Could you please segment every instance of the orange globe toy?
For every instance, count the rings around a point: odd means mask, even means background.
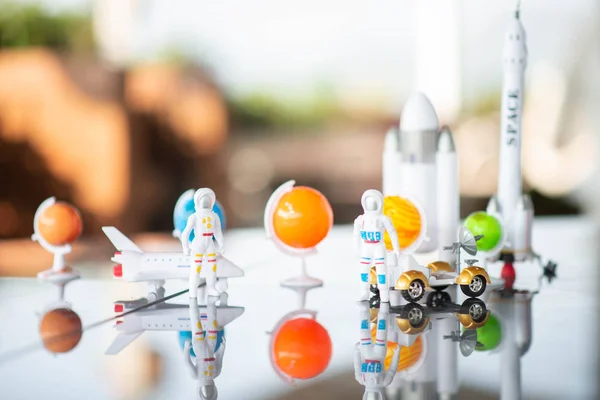
[[[41,321],[39,330],[45,347],[48,351],[55,353],[64,353],[69,351],[76,347],[80,340],[82,335],[82,322],[78,315],[70,309],[62,308],[57,308],[45,314]]]
[[[327,199],[318,191],[309,187],[298,186],[283,194],[273,209],[272,220],[274,236],[282,243],[295,249],[311,249],[320,243],[328,234],[333,224],[333,212]]]
[[[37,222],[37,228],[41,237],[50,244],[56,246],[60,246],[72,243],[79,237],[82,231],[82,222],[81,217],[77,209],[73,206],[64,202],[56,202],[42,211]]]
[[[403,251],[409,253],[415,250],[421,243],[425,235],[425,228],[426,226],[424,213],[417,203],[409,199],[397,196],[387,196],[384,198],[383,213],[390,218],[396,230],[400,247]],[[393,251],[392,243],[386,231],[384,237],[384,241],[388,250]]]
[[[274,360],[277,367],[284,373],[292,378],[301,379],[307,379],[312,378],[322,373],[326,368],[330,361],[332,353],[332,345],[330,337],[328,333],[323,326],[313,319],[309,318],[298,318],[285,322],[275,334],[276,335],[272,351]]]

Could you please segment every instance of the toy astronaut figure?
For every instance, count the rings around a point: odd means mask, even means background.
[[[215,297],[209,297],[207,303],[207,311],[206,316],[201,316],[198,307],[197,300],[190,298],[190,322],[192,334],[192,340],[186,340],[183,353],[185,362],[192,377],[197,380],[197,398],[203,400],[216,400],[218,397],[218,391],[213,380],[221,374],[222,362],[225,349],[225,339],[223,338],[218,350],[215,352],[217,345],[217,337],[218,331],[223,328],[218,327],[217,321],[216,302],[219,299]],[[189,352],[192,347],[196,356],[194,365],[193,357]]]
[[[220,219],[216,213],[212,211],[216,200],[215,193],[209,188],[202,188],[195,191],[194,198],[195,212],[188,218],[186,226],[181,234],[181,238],[184,254],[191,255],[190,275],[189,284],[189,296],[193,298],[197,298],[197,291],[200,276],[206,277],[207,291],[208,296],[218,296],[219,292],[216,287],[217,253],[222,253],[223,247],[223,236]],[[190,250],[189,235],[194,230],[195,236],[191,244],[191,253]]]
[[[385,370],[384,363],[387,351],[387,328],[389,317],[389,304],[381,302],[377,318],[376,343],[372,344],[372,338],[370,326],[370,312],[368,302],[359,302],[360,328],[360,343],[355,344],[354,364],[356,380],[365,387],[365,392],[363,396],[363,400],[370,400],[378,398],[384,400],[383,389],[390,384],[395,376],[398,366],[400,351],[400,346],[397,346],[390,365],[388,371]]]
[[[354,225],[354,234],[355,244],[360,254],[361,287],[359,301],[369,300],[370,293],[369,274],[372,265],[375,264],[377,276],[377,283],[380,293],[381,302],[389,302],[389,288],[387,264],[387,250],[384,241],[384,232],[387,231],[392,243],[394,251],[393,261],[389,260],[391,265],[396,265],[397,260],[400,250],[396,231],[390,219],[383,214],[383,194],[376,190],[366,190],[363,195],[361,201],[364,214],[356,218]]]

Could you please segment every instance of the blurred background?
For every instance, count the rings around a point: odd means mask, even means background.
[[[99,236],[101,225],[116,225],[126,233],[172,231],[172,209],[179,195],[188,188],[212,187],[225,208],[230,228],[260,226],[266,201],[274,188],[289,178],[322,191],[332,204],[336,224],[350,223],[359,212],[359,197],[366,188],[381,188],[381,154],[386,130],[398,122],[403,103],[413,90],[422,90],[432,101],[443,123],[452,127],[459,157],[463,216],[484,206],[496,189],[503,38],[513,2],[381,0],[368,8],[362,1],[323,1],[282,2],[273,0],[204,2],[181,0],[176,3],[156,0],[0,0],[0,239],[23,239],[0,243],[0,260],[11,258],[8,243],[28,245],[35,209],[49,195],[75,203],[84,217],[84,238]],[[537,215],[599,213],[595,199],[600,191],[600,179],[593,179],[597,171],[600,93],[600,7],[595,0],[526,0],[522,6],[522,19],[528,36],[529,58],[523,128],[523,171],[525,187],[532,192]],[[2,264],[1,274],[31,274],[27,269]]]

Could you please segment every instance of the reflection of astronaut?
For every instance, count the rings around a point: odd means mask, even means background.
[[[214,205],[216,201],[215,193],[209,188],[203,188],[197,190],[194,196],[195,212],[188,218],[186,226],[181,235],[183,250],[185,254],[190,254],[189,241],[189,236],[193,229],[195,236],[191,244],[192,255],[191,260],[189,291],[189,297],[197,298],[197,290],[199,283],[199,278],[203,270],[206,277],[208,296],[218,296],[219,293],[215,286],[216,280],[216,272],[217,266],[216,262],[217,252],[222,252],[223,242],[223,237],[220,220],[217,214],[212,211]],[[202,262],[206,260],[205,268],[203,268]],[[215,240],[218,247],[215,246]]]
[[[391,383],[397,371],[400,352],[400,345],[396,348],[390,365],[388,371],[385,371],[384,365],[387,349],[387,326],[389,318],[389,305],[384,303],[380,305],[377,321],[376,340],[375,344],[372,343],[372,337],[370,329],[370,319],[369,306],[367,302],[359,302],[360,316],[360,343],[356,343],[354,359],[355,377],[360,384],[365,386],[365,391],[363,399],[368,399],[378,397],[383,400],[383,388]]]
[[[378,190],[366,190],[363,195],[361,201],[364,213],[355,220],[354,225],[354,236],[357,247],[360,249],[360,263],[361,283],[360,300],[368,300],[370,295],[369,272],[372,265],[375,264],[376,269],[378,286],[382,302],[389,302],[389,286],[387,274],[386,256],[387,252],[384,240],[384,232],[387,231],[390,237],[397,258],[399,251],[399,247],[397,235],[394,227],[390,219],[382,213],[383,203],[383,196]]]
[[[217,345],[217,334],[220,328],[218,327],[215,302],[219,299],[211,296],[208,300],[206,317],[200,315],[199,309],[197,305],[196,299],[190,299],[190,323],[193,335],[191,340],[186,340],[184,347],[184,358],[191,374],[194,379],[197,379],[198,387],[198,398],[204,400],[216,400],[218,397],[218,392],[213,380],[221,373],[222,361],[225,349],[225,339],[223,338],[218,350],[215,352]],[[189,351],[192,347],[196,356],[195,366]]]

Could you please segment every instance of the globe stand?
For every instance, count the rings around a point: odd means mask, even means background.
[[[51,283],[59,285],[60,297],[62,299],[64,295],[64,287],[67,283],[80,278],[80,273],[65,264],[65,254],[71,253],[71,244],[65,244],[60,246],[52,245],[46,240],[38,229],[38,223],[44,211],[56,203],[55,197],[50,197],[41,203],[34,216],[34,233],[31,237],[32,240],[39,243],[45,250],[53,254],[53,265],[50,269],[37,273],[38,279]]]
[[[293,289],[309,289],[323,286],[323,281],[319,279],[311,277],[308,275],[305,258],[301,257],[302,274],[296,277],[286,279],[280,283],[281,286]]]

